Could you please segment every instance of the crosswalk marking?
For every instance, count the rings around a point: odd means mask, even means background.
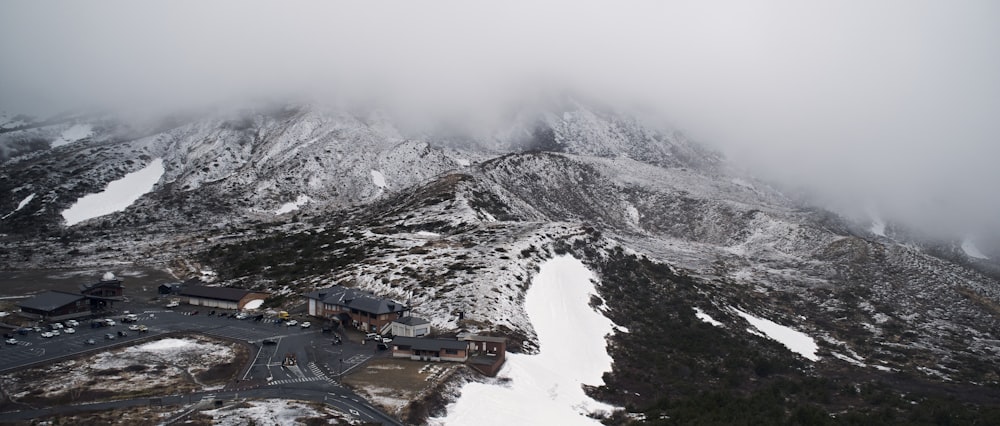
[[[301,377],[303,378],[298,378],[277,380],[270,382],[270,385],[280,385],[296,383],[314,382],[319,381],[323,381],[323,379],[318,377]]]

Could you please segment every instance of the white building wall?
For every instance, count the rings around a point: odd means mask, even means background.
[[[238,302],[232,302],[222,301],[211,299],[206,299],[195,297],[189,297],[188,303],[195,306],[202,306],[210,308],[228,309],[232,309],[234,310],[238,308]]]

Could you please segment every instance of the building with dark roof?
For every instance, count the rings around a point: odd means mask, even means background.
[[[430,322],[424,319],[412,316],[403,316],[392,321],[390,327],[390,331],[393,336],[420,337],[430,333]]]
[[[397,337],[392,340],[392,355],[396,358],[406,358],[414,360],[429,361],[443,361],[464,362],[468,360],[469,354],[469,342],[452,339],[440,339],[405,337]]]
[[[84,317],[90,315],[91,304],[84,295],[58,291],[46,291],[17,303],[21,310],[20,315],[29,318],[59,321],[65,319]]]
[[[253,300],[264,300],[271,295],[269,293],[236,288],[222,287],[213,287],[197,285],[185,285],[176,293],[181,297],[186,299],[189,304],[197,306],[203,306],[211,308],[228,309],[238,310],[243,308],[246,304]]]
[[[317,290],[303,295],[308,301],[308,311],[310,315],[318,317],[335,319],[344,324],[349,324],[367,332],[381,332],[394,320],[399,319],[408,308],[404,304],[385,298],[378,297],[371,293],[341,286],[335,286]]]
[[[503,337],[472,335],[474,334],[467,334],[465,335],[460,335],[459,339],[468,343],[470,351],[468,363],[472,367],[483,374],[494,377],[505,362],[507,338]]]
[[[97,311],[107,310],[113,307],[114,302],[124,300],[124,285],[122,280],[115,278],[113,274],[108,273],[98,282],[91,284],[83,284],[79,285],[80,294],[85,295],[90,302],[92,310]]]

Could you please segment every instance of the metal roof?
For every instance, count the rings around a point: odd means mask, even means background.
[[[193,285],[184,285],[178,293],[178,295],[185,296],[211,299],[227,301],[239,302],[242,298],[251,293],[264,293],[255,291],[237,288],[221,287],[213,287]]]
[[[55,291],[47,291],[16,304],[20,307],[44,311],[52,311],[67,305],[77,302],[86,298],[85,296],[78,294]]]
[[[507,338],[503,337],[487,336],[475,335],[466,335],[461,337],[460,336],[461,340],[470,341],[488,342],[501,343],[506,343]]]
[[[410,326],[416,326],[425,324],[429,324],[429,321],[418,317],[410,316],[405,316],[392,321],[394,322]]]
[[[468,350],[468,343],[463,341],[448,339],[416,338],[409,337],[394,337],[391,343],[396,346],[403,347],[408,347],[415,350],[438,351],[443,349],[464,350]]]
[[[114,279],[112,280],[102,280],[95,283],[89,284],[80,284],[78,287],[81,292],[90,290],[91,289],[104,286],[123,287],[123,282],[119,279]]]
[[[405,311],[406,307],[402,304],[389,299],[378,297],[371,293],[364,291],[345,287],[337,285],[325,289],[321,289],[302,295],[305,297],[323,302],[330,305],[335,305],[373,314],[382,314]]]

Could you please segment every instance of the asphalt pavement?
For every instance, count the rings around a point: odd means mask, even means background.
[[[298,318],[314,322],[312,327],[287,326],[269,317],[263,321],[241,320],[219,314],[233,311],[221,311],[209,316],[212,310],[201,307],[183,306],[176,309],[155,308],[132,311],[140,317],[134,324],[147,326],[148,332],[129,331],[130,324],[121,324],[122,314],[109,317],[118,322],[117,326],[92,328],[89,320],[82,320],[75,333],[46,338],[35,332],[15,336],[18,344],[0,347],[0,373],[36,365],[48,364],[66,358],[136,344],[138,340],[151,340],[167,336],[197,333],[246,343],[252,349],[250,366],[225,390],[239,390],[243,397],[258,395],[274,395],[266,397],[295,398],[298,394],[311,400],[322,401],[347,413],[357,412],[360,419],[388,424],[400,424],[394,419],[378,410],[362,398],[339,385],[339,379],[374,357],[388,356],[387,351],[379,351],[374,343],[362,344],[362,335],[356,331],[322,332],[322,325],[316,319]],[[30,419],[51,412],[63,413],[129,406],[123,400],[110,403],[98,403],[46,408],[30,412],[4,413],[3,419]],[[334,332],[341,336],[342,344],[334,344]],[[293,366],[284,361],[292,356],[296,359]],[[149,404],[150,398],[144,398],[135,403]],[[176,396],[164,395],[163,404]],[[127,336],[119,336],[118,331],[124,331]],[[227,392],[215,393],[228,396]]]

